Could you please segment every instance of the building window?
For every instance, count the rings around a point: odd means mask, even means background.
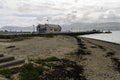
[[[54,31],[58,31],[58,29],[54,29]]]

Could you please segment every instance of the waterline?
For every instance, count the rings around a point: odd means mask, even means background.
[[[120,31],[112,31],[112,33],[109,33],[97,34],[85,35],[79,37],[84,37],[96,39],[106,41],[120,44]]]

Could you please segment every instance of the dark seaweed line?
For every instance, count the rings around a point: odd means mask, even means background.
[[[107,52],[106,56],[104,57],[110,57],[113,63],[113,66],[116,71],[120,72],[120,59],[114,57],[115,53],[116,52]]]
[[[84,50],[84,49],[88,49],[85,47],[85,45],[81,39],[79,37],[75,36],[74,37],[77,41],[79,49],[77,49],[79,50],[74,53],[79,56],[80,55],[90,55],[91,53]]]
[[[60,61],[58,61],[62,64],[56,66],[52,69],[55,69],[51,71],[43,75],[42,75],[40,80],[72,80],[70,79],[75,80],[86,80],[85,76],[83,74],[83,70],[84,72],[83,66],[79,65],[76,64],[76,62],[70,61],[66,59],[60,59]]]
[[[114,63],[115,67],[114,65],[115,69],[116,70],[119,72],[120,72],[120,59],[116,58],[111,58]]]
[[[106,51],[106,49],[102,46],[94,43],[87,40],[86,39],[87,42],[93,44],[98,47],[104,51]],[[88,39],[89,39],[89,38],[88,37]]]

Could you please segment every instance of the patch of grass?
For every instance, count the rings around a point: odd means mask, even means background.
[[[14,74],[11,70],[7,69],[9,70],[6,69],[5,70],[1,70],[0,73],[1,74],[5,76],[6,78],[10,78],[12,74],[13,75]]]
[[[42,67],[36,67],[32,64],[31,63],[27,64],[23,66],[21,71],[20,74],[20,80],[39,80],[39,76],[43,74],[43,71],[46,70]]]
[[[77,64],[76,62],[65,59],[60,59],[59,64],[53,68],[55,70],[51,70],[46,73],[45,74],[41,76],[41,80],[86,80],[85,76],[83,74],[83,70],[84,72],[83,66]]]
[[[53,35],[47,34],[49,35],[37,35],[41,37],[53,38],[55,36]]]
[[[56,57],[48,57],[50,58],[46,58],[45,61],[49,62],[52,61],[58,61],[60,60]]]
[[[70,80],[72,79],[77,80],[86,80],[85,76],[83,74],[83,70],[84,72],[83,66],[77,64],[76,62],[65,59],[59,59],[55,57],[48,57],[50,58],[43,59],[43,60],[45,64],[45,66],[43,65],[43,66],[34,65],[33,63],[24,64],[22,67],[15,69],[9,69],[1,71],[0,73],[6,77],[10,79],[10,77],[14,74],[20,73],[19,74],[19,80],[67,80],[65,79]],[[43,67],[47,66],[50,67],[51,67],[55,70],[48,69]],[[58,64],[56,64],[55,65],[56,61],[58,61]],[[35,62],[35,60],[31,60],[34,62]],[[44,75],[43,73],[44,71]],[[55,60],[55,63],[54,62]]]
[[[44,66],[51,67],[55,67],[57,65],[54,63],[53,62],[61,60],[56,57],[48,57],[50,58],[42,59],[34,60],[35,63],[40,64]]]
[[[26,39],[30,39],[30,37],[17,37],[10,40],[13,41],[21,41]]]
[[[7,39],[8,41],[8,38],[10,42],[15,41],[21,41],[27,39],[31,38],[30,37],[30,36],[25,35],[27,36],[23,35],[0,35],[0,39]]]
[[[39,59],[35,61],[35,62],[39,64],[43,64],[43,65],[47,62],[59,61],[59,59],[55,57],[48,57],[50,58],[43,59]]]
[[[20,80],[39,80],[39,76],[42,75],[44,70],[47,70],[44,68],[39,66],[35,66],[31,63],[29,63],[22,66],[22,67],[10,69],[6,69],[0,70],[0,74],[4,76],[5,76],[5,77],[10,79],[13,74],[21,73],[18,75],[20,76]]]
[[[0,70],[0,74],[6,76],[4,77],[9,78],[14,74],[18,73],[20,70],[19,68],[14,68],[12,69],[6,69]]]
[[[13,36],[4,35],[0,35],[0,39],[11,39],[12,37]]]
[[[53,63],[48,63],[48,62],[44,64],[46,66],[51,68],[52,67],[58,66],[57,65]]]
[[[21,35],[0,35],[0,39],[6,39],[12,41],[21,41],[26,39],[30,39],[32,37],[43,37],[52,38],[57,35],[49,34],[23,34]]]

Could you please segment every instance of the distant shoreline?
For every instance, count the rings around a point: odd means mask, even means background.
[[[89,39],[94,39],[107,42],[110,43],[116,44],[120,44],[120,34],[119,36],[120,32],[120,31],[112,31],[112,33],[99,34],[87,35],[81,36],[79,37],[91,38]]]
[[[82,37],[83,38],[90,39],[98,41],[104,42],[116,45],[120,45],[120,43],[117,43],[108,41],[97,39],[92,38]],[[80,36],[80,38],[81,38],[81,37]]]

